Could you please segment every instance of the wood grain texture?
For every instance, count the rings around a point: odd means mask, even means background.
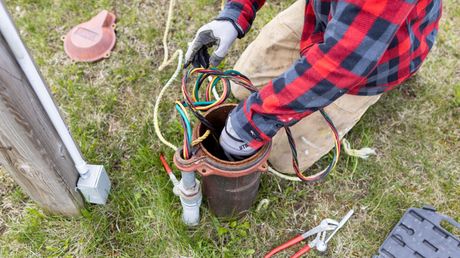
[[[3,37],[0,34],[0,165],[7,171],[30,197],[46,210],[51,213],[71,216],[80,214],[80,210],[84,205],[81,195],[75,188],[79,175],[69,154],[29,83],[13,56]]]

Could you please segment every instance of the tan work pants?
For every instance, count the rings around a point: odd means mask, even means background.
[[[306,0],[299,0],[279,14],[263,28],[258,36],[247,48],[236,63],[235,68],[250,78],[256,87],[260,88],[284,72],[299,58],[301,35],[303,27],[305,4]],[[330,129],[319,112],[315,112],[301,120],[291,128],[297,147],[301,170],[307,169],[333,148],[334,143]],[[377,102],[380,96],[360,96],[345,94],[324,109],[330,116],[342,137],[355,125],[370,106]],[[285,132],[283,128],[273,139],[273,148],[269,160],[273,167],[279,171],[286,173],[293,173],[290,150]],[[250,94],[247,90],[236,85],[232,85],[232,92],[235,97],[241,100],[246,98]]]

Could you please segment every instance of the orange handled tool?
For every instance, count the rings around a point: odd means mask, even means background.
[[[349,219],[352,215],[354,211],[350,210],[340,222],[330,219],[324,219],[320,224],[320,225],[308,231],[289,240],[283,244],[273,249],[267,254],[263,257],[266,258],[272,257],[275,254],[292,246],[306,239],[311,236],[316,234],[315,239],[306,245],[293,255],[291,258],[297,258],[308,252],[314,248],[319,251],[322,252],[326,251],[327,247],[327,244],[336,233]],[[328,231],[333,231],[328,237],[327,235]]]

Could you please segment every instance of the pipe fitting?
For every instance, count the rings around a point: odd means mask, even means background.
[[[201,187],[199,192],[193,196],[187,196],[181,195],[180,198],[183,209],[183,211],[182,218],[184,223],[189,226],[195,226],[199,224],[200,220],[200,207],[202,202],[202,198]]]
[[[179,183],[179,184],[175,185],[173,189],[175,195],[179,196],[183,210],[182,217],[184,223],[188,226],[195,226],[199,224],[200,218],[200,208],[202,201],[202,197],[201,186],[199,181],[195,179],[195,183],[193,187],[185,187],[184,182],[185,182],[183,177]]]

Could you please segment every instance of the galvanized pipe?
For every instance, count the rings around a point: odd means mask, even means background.
[[[200,218],[200,208],[202,201],[202,195],[200,183],[195,179],[195,173],[191,172],[181,172],[182,176],[179,186],[180,194],[180,198],[183,210],[183,214],[182,217],[185,224],[189,226],[195,226],[199,224]]]
[[[181,172],[182,177],[181,181],[183,186],[186,191],[192,190],[195,188],[196,184],[196,180],[195,173],[193,172]]]

